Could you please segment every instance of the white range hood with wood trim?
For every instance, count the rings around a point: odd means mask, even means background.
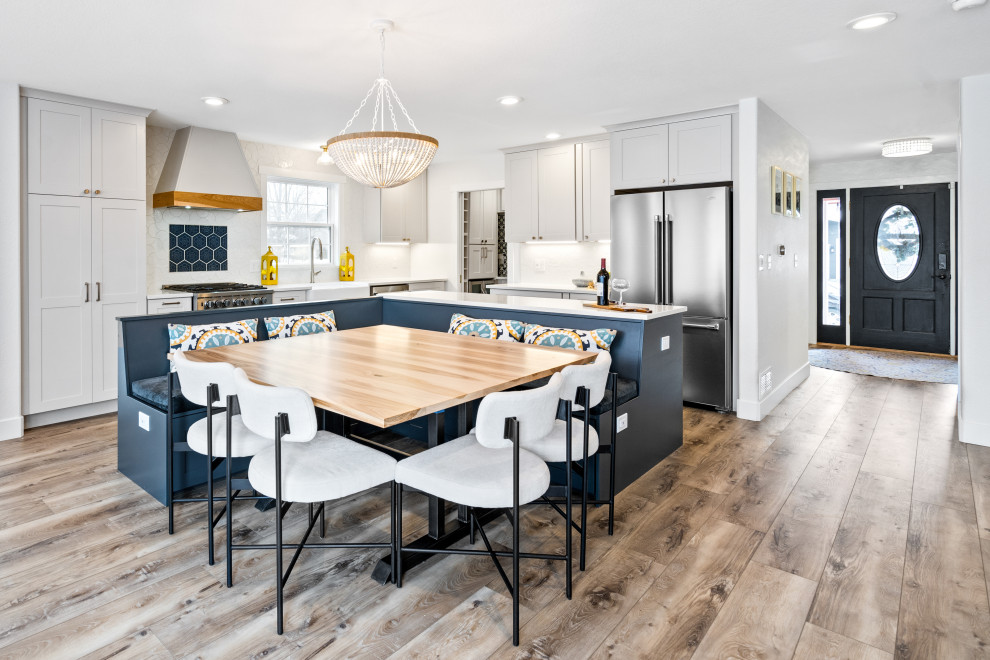
[[[259,195],[256,184],[236,135],[232,133],[196,127],[186,127],[176,132],[153,198],[153,208],[171,207],[247,211],[258,211],[262,209],[262,199]]]

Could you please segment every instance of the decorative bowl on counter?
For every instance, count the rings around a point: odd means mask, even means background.
[[[591,284],[591,280],[582,278],[576,278],[572,279],[572,283],[575,287],[582,288],[587,288]]]

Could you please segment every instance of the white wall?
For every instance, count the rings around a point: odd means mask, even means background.
[[[20,105],[19,86],[15,83],[0,80],[0,283],[0,308],[5,309],[4,321],[0,326],[0,410],[0,441],[23,436],[23,419],[21,412],[21,229],[20,206],[21,192],[20,151]]]
[[[149,293],[159,293],[162,284],[232,281],[252,283],[260,283],[260,259],[267,249],[266,211],[242,213],[188,209],[152,209],[152,198],[174,134],[173,130],[149,126],[147,133],[147,226],[147,287]],[[405,246],[383,246],[363,243],[362,232],[364,187],[349,180],[341,186],[339,242],[335,262],[345,246],[349,246],[356,259],[356,275],[358,279],[371,279],[410,276],[410,248]],[[184,273],[170,273],[168,258],[168,224],[222,225],[228,227],[228,270]],[[343,176],[339,169],[331,165],[317,165],[315,152],[282,146],[242,141],[241,145],[255,179],[260,196],[265,197],[267,175],[260,172],[261,167],[279,168],[288,177],[305,178],[308,172]],[[280,270],[280,284],[309,282],[309,266],[293,267],[283,265]],[[336,266],[323,266],[317,281],[336,281],[338,277]]]
[[[986,245],[990,244],[990,126],[990,74],[961,79],[961,114],[959,146],[959,223],[957,268],[959,287],[959,355],[960,377],[959,402],[959,437],[963,442],[990,446],[990,331],[990,306],[988,302],[986,278]]]
[[[951,182],[958,181],[958,156],[955,151],[908,158],[877,158],[847,161],[835,161],[820,163],[811,162],[809,193],[804,205],[808,212],[808,240],[810,260],[809,295],[809,343],[817,342],[817,226],[818,220],[817,195],[819,190],[844,189],[885,186]],[[848,288],[848,271],[845,283]]]
[[[580,271],[589,279],[593,279],[600,268],[602,258],[610,259],[610,244],[593,242],[591,243],[557,244],[529,244],[523,243],[509,244],[509,261],[508,282],[515,283],[559,284],[565,286],[571,286],[572,279],[581,277]],[[607,269],[612,270],[610,261]]]
[[[777,166],[802,178],[802,197],[807,201],[809,152],[807,139],[759,99],[748,98],[739,103],[739,176],[736,195],[737,209],[736,244],[738,291],[736,312],[739,362],[738,417],[760,420],[809,374],[807,338],[808,276],[807,218],[796,219],[771,213],[771,166]],[[767,366],[773,370],[773,390],[761,397],[759,391],[759,375]],[[773,267],[759,270],[759,255],[772,255]],[[786,246],[786,256],[776,255],[777,245]]]
[[[461,223],[458,206],[458,193],[504,187],[504,162],[502,153],[492,153],[463,161],[436,163],[429,168],[428,191],[428,244],[417,244],[410,247],[411,255],[410,269],[412,276],[418,278],[435,277],[447,279],[449,290],[459,290]]]

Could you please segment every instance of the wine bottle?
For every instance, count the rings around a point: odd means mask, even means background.
[[[609,302],[609,274],[606,268],[606,259],[602,258],[601,263],[601,267],[596,276],[596,284],[597,304],[601,306],[608,306]]]

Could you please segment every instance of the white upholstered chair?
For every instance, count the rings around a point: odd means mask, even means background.
[[[232,519],[231,504],[240,492],[232,492],[231,464],[232,458],[249,457],[272,445],[272,441],[250,431],[236,412],[236,393],[233,379],[234,367],[227,363],[207,363],[190,361],[181,351],[173,354],[173,360],[184,397],[192,403],[206,407],[206,416],[192,425],[187,431],[186,440],[189,449],[204,456],[207,464],[207,495],[201,498],[172,498],[169,502],[169,519],[172,523],[174,502],[207,501],[208,559],[210,566],[215,563],[214,530],[221,517],[226,513],[227,543],[230,544]],[[224,498],[216,497],[214,493],[214,471],[224,463],[226,487]],[[224,501],[224,510],[214,518],[214,504],[218,501]],[[222,403],[224,407],[217,412],[213,405]],[[231,583],[230,566],[228,561],[228,587]]]
[[[474,432],[404,459],[397,464],[395,478],[398,485],[397,544],[401,547],[401,506],[404,486],[468,507],[472,528],[477,527],[487,550],[441,550],[406,547],[398,551],[394,574],[397,588],[402,586],[402,552],[417,552],[489,555],[511,594],[513,603],[513,644],[518,645],[519,611],[519,558],[566,560],[568,596],[570,598],[570,547],[566,548],[565,555],[521,553],[519,546],[519,507],[542,496],[550,484],[550,474],[545,462],[536,455],[520,446],[536,441],[551,432],[554,426],[562,377],[555,374],[545,386],[528,390],[494,393],[485,397],[479,405]],[[512,533],[512,552],[494,551],[476,514],[476,509],[511,509]],[[499,557],[511,557],[513,578],[509,580],[499,561]]]
[[[603,400],[610,377],[611,355],[604,351],[599,353],[592,364],[567,366],[561,371],[562,383],[560,393],[565,409],[564,419],[555,421],[552,430],[544,437],[524,440],[521,445],[547,462],[563,462],[567,465],[564,511],[559,508],[560,501],[544,497],[566,519],[567,543],[570,547],[570,534],[572,526],[580,535],[579,569],[583,571],[585,567],[587,532],[586,524],[588,500],[588,458],[598,452],[600,445],[599,435],[591,423],[590,410]],[[581,525],[574,524],[572,513],[573,475],[575,471],[581,476]],[[614,470],[613,472],[610,501],[614,504]],[[610,448],[614,449],[614,434]],[[610,522],[613,507],[610,503]],[[614,464],[614,451],[610,461]]]
[[[283,588],[302,548],[391,548],[393,558],[393,572],[396,554],[396,490],[393,480],[396,467],[395,458],[333,433],[319,430],[312,400],[303,390],[286,387],[271,387],[252,383],[242,369],[235,369],[234,379],[245,425],[254,432],[273,441],[273,448],[253,456],[248,473],[252,487],[275,500],[276,540],[276,581],[277,633],[283,633]],[[339,499],[385,483],[391,486],[391,525],[389,541],[376,543],[306,543],[317,520],[311,508],[308,527],[302,541],[288,546],[296,551],[283,574],[283,517],[293,503],[319,503],[316,513],[322,516],[326,501]],[[233,549],[273,549],[268,545],[234,545]]]

